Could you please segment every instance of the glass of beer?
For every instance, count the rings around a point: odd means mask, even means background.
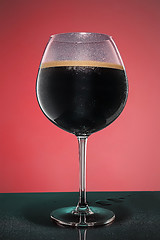
[[[78,139],[79,151],[79,200],[77,206],[63,207],[55,210],[51,212],[51,219],[62,225],[82,227],[109,224],[114,220],[115,216],[113,212],[104,208],[88,205],[86,197],[86,145],[88,137],[92,134],[106,127],[114,121],[121,113],[126,103],[128,92],[128,84],[125,69],[119,52],[111,36],[105,34],[82,32],[74,32],[70,33],[64,33],[52,35],[49,40],[45,49],[40,65],[38,74],[36,87],[38,103],[42,111],[49,120],[60,128],[75,135]]]

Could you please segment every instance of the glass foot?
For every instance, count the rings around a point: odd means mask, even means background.
[[[50,217],[51,215],[51,219],[55,221],[59,224],[60,224],[68,226],[87,227],[90,226],[102,225],[109,224],[113,222],[115,218],[115,216],[113,212],[104,208],[98,207],[90,207],[90,211],[86,213],[78,213],[75,211],[76,207],[64,207],[66,208],[62,208],[52,211]]]

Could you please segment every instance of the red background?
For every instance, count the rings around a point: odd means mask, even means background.
[[[94,134],[89,138],[87,156],[87,191],[104,190],[108,191],[151,190],[160,190],[160,149],[159,145],[160,123],[160,97],[159,93],[160,83],[159,77],[160,39],[159,23],[160,19],[160,1],[152,0],[139,1],[117,0],[85,0],[77,1],[47,0],[43,1],[29,0],[25,1],[17,0],[1,0],[0,14],[1,34],[1,74],[0,83],[1,87],[0,102],[1,106],[0,175],[0,192],[62,191],[78,191],[78,147],[76,137],[60,129],[51,123],[42,113],[36,101],[35,86],[37,71],[44,48],[51,34],[66,32],[84,31],[105,33],[112,36],[118,47],[125,65],[129,81],[129,96],[127,104],[123,112],[117,120],[105,129]]]

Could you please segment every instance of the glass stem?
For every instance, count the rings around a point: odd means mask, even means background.
[[[79,231],[79,238],[77,239],[82,240],[86,240],[86,235],[87,229],[78,229]]]
[[[86,195],[86,152],[87,140],[87,136],[78,136],[79,150],[79,206],[81,207],[85,207],[87,206]]]

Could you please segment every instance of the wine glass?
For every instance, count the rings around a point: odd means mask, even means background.
[[[88,206],[86,198],[86,147],[87,139],[91,134],[104,128],[114,121],[121,113],[126,103],[128,92],[128,84],[125,69],[119,52],[113,40],[109,35],[97,33],[79,32],[73,32],[71,33],[64,33],[52,35],[49,40],[43,55],[39,69],[36,88],[38,102],[41,109],[45,115],[51,122],[64,130],[73,134],[77,137],[79,145],[79,176],[80,180],[79,193],[79,200],[77,206],[63,207],[51,212],[51,218],[58,223],[63,225],[84,227],[89,226],[102,225],[111,223],[116,218],[113,212],[104,208],[92,206]]]

